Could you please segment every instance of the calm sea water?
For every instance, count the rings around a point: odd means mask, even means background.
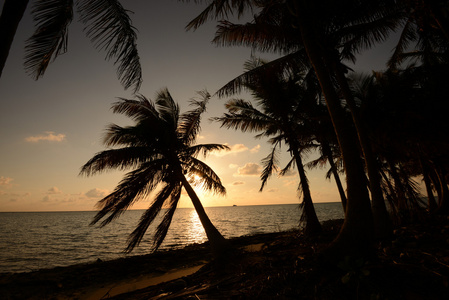
[[[151,227],[139,246],[130,254],[123,254],[127,237],[135,227],[143,211],[139,210],[125,212],[120,218],[103,228],[88,225],[96,212],[38,212],[0,213],[0,272],[25,272],[45,268],[71,265],[81,263],[92,262],[98,259],[107,260],[115,259],[126,256],[148,254],[151,248]],[[227,238],[260,233],[267,233],[287,230],[298,227],[300,213],[297,203],[286,205],[268,205],[206,208],[206,212],[219,231]],[[183,247],[189,244],[206,242],[206,237],[194,208],[179,208],[176,212],[170,229],[161,249],[176,248]],[[318,217],[322,221],[343,217],[341,203],[319,203],[315,205]]]

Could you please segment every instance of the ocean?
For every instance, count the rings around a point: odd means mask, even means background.
[[[151,226],[140,245],[129,254],[123,253],[128,235],[132,232],[144,210],[131,210],[125,212],[121,217],[104,227],[88,226],[96,211],[78,212],[0,212],[0,273],[9,272],[27,272],[45,268],[51,268],[93,262],[98,259],[105,260],[110,260],[128,256],[149,254],[152,245]],[[220,232],[227,238],[264,233],[278,232],[298,228],[300,213],[298,204],[286,204],[284,205],[265,205],[222,207],[207,207],[206,211],[210,219]],[[201,243],[207,240],[197,215],[193,208],[178,208],[176,212],[167,236],[160,249],[180,248],[190,244]],[[340,203],[318,203],[314,205],[320,222],[331,219],[343,218],[343,211]]]

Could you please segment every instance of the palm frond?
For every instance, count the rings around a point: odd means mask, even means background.
[[[127,116],[136,121],[141,121],[145,120],[147,122],[152,119],[158,119],[158,114],[153,103],[143,96],[141,95],[136,95],[137,99],[131,99],[119,98],[119,101],[113,103],[111,107],[113,113],[123,114],[123,115]]]
[[[229,151],[230,149],[227,145],[219,144],[196,144],[198,145],[194,145],[182,150],[180,154],[182,156],[191,156],[196,157],[200,154],[204,157],[206,157],[211,152],[224,150]]]
[[[209,4],[200,14],[191,21],[190,21],[186,27],[186,30],[194,29],[195,30],[209,20],[216,19],[226,18],[230,15],[236,14],[240,18],[245,12],[250,11],[256,1],[252,0],[215,0],[210,3],[212,1],[192,0],[194,1],[186,0],[179,0],[182,2],[192,2],[196,3],[201,4],[205,2]]]
[[[173,99],[167,88],[164,88],[157,92],[155,103],[157,111],[158,111],[160,119],[170,126],[170,130],[176,131],[178,125],[179,115],[179,106]]]
[[[310,65],[305,50],[302,50],[286,55],[268,62],[262,61],[257,61],[254,57],[246,62],[245,63],[245,72],[232,80],[218,90],[215,94],[219,97],[227,97],[247,90],[252,91],[249,87],[254,85],[260,77],[260,74],[277,74],[277,76],[286,78],[289,77],[293,74],[298,74],[306,71],[310,69]]]
[[[387,11],[381,7],[374,11],[364,9],[364,13],[362,12],[359,17],[350,16],[353,20],[350,25],[338,30],[337,35],[343,44],[343,48],[341,51],[342,58],[349,59],[355,62],[355,58],[354,54],[359,53],[364,50],[371,48],[377,43],[385,41],[389,36],[393,32],[399,28],[402,22],[397,20],[401,20],[403,14],[401,10],[395,11]]]
[[[144,164],[139,168],[133,171],[128,172],[112,193],[101,200],[96,204],[101,210],[96,215],[91,223],[91,225],[95,224],[108,214],[111,214],[99,224],[102,227],[108,224],[119,216],[134,203],[152,192],[165,175],[161,166],[163,165],[163,161],[158,161]]]
[[[289,28],[283,27],[276,24],[258,23],[235,24],[228,21],[221,21],[219,25],[214,38],[212,42],[219,46],[243,46],[250,47],[261,52],[271,52],[283,54],[287,54],[297,50],[301,47],[288,31]]]
[[[103,144],[108,147],[120,146],[133,147],[140,147],[152,145],[150,143],[151,139],[153,143],[157,142],[157,136],[145,134],[148,127],[141,124],[137,124],[136,126],[132,126],[122,127],[118,125],[114,124],[110,124],[106,129],[103,141]],[[158,126],[152,126],[155,130]]]
[[[263,130],[268,126],[273,123],[273,119],[267,115],[260,111],[255,108],[251,103],[241,99],[231,99],[224,105],[230,113],[225,113],[223,117],[219,117],[211,118],[211,120],[221,123],[221,127],[224,127],[230,129],[240,130],[243,132],[249,131],[251,132],[255,132]]]
[[[43,76],[50,62],[56,58],[57,56],[66,52],[68,44],[68,27],[72,20],[73,16],[73,0],[48,0],[46,1],[35,1],[32,12],[37,28],[33,35],[26,41],[25,52],[25,60],[24,65],[26,70],[36,79]]]
[[[272,150],[269,155],[262,160],[262,164],[264,167],[261,176],[260,176],[262,183],[259,191],[262,191],[268,180],[271,176],[273,172],[277,172],[278,168],[277,169],[278,161],[278,148],[279,144],[275,144],[274,146],[273,144]]]
[[[139,221],[138,225],[135,229],[129,236],[127,242],[127,247],[125,252],[130,252],[137,246],[138,246],[147,230],[156,218],[162,209],[164,204],[168,198],[177,193],[175,192],[177,188],[179,189],[178,185],[174,184],[166,184],[156,196],[150,206],[141,217]]]
[[[404,26],[399,39],[397,43],[394,51],[387,63],[387,67],[394,69],[401,64],[404,59],[403,56],[410,44],[412,42],[416,41],[417,37],[416,32],[416,26],[409,19]]]
[[[292,167],[293,169],[293,167],[295,163],[295,159],[296,158],[292,157],[284,168],[279,172],[279,176],[284,176]]]
[[[158,226],[154,236],[152,251],[156,251],[160,246],[164,240],[166,236],[171,223],[179,201],[181,195],[182,185],[178,185],[174,190],[171,195],[169,202],[169,207],[164,215],[162,220]]]
[[[137,38],[136,29],[132,26],[132,22],[129,15],[130,11],[124,9],[118,0],[78,0],[78,10],[80,14],[81,20],[85,25],[86,34],[95,45],[97,49],[106,50],[106,58],[109,60],[115,58],[115,64],[118,64],[117,75],[125,89],[132,87],[135,93],[139,90],[142,80],[142,71],[136,42]]]
[[[194,107],[194,109],[184,113],[180,116],[180,120],[178,125],[178,129],[177,131],[182,141],[187,145],[191,145],[195,141],[197,136],[201,129],[200,125],[201,123],[201,118],[202,114],[206,111],[206,106],[211,96],[206,90],[204,90],[197,93],[200,97],[191,99],[189,104]]]
[[[198,182],[194,185],[200,186],[207,191],[213,191],[211,192],[221,195],[226,195],[226,190],[221,181],[219,177],[208,165],[201,161],[195,158],[191,158],[189,165],[190,165],[188,169],[190,174],[196,174],[199,178]]]
[[[123,170],[135,167],[144,162],[148,160],[148,152],[146,148],[142,147],[129,147],[117,149],[107,150],[98,153],[85,164],[81,167],[80,175],[84,175],[89,176],[109,170],[114,169],[119,170]]]

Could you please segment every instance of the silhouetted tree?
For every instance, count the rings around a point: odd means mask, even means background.
[[[190,100],[195,109],[180,115],[178,106],[165,88],[158,93],[154,103],[141,96],[136,100],[122,99],[111,106],[114,112],[126,115],[135,121],[134,126],[122,127],[114,124],[109,126],[104,142],[107,147],[119,146],[119,148],[102,151],[89,160],[82,168],[80,174],[91,175],[110,169],[131,169],[112,193],[99,201],[98,206],[101,210],[97,214],[92,222],[93,225],[103,219],[101,226],[106,225],[119,216],[135,202],[151,196],[154,200],[141,218],[137,227],[129,237],[127,251],[131,251],[140,241],[151,224],[164,207],[168,207],[156,231],[153,250],[157,249],[165,238],[181,195],[181,189],[185,189],[190,198],[208,237],[214,254],[220,255],[227,249],[227,242],[211,222],[191,184],[193,179],[205,189],[221,194],[225,194],[225,189],[216,173],[208,166],[196,157],[200,154],[206,155],[211,151],[229,149],[223,144],[194,144],[200,129],[201,114],[206,111],[206,104],[211,96],[206,92],[200,92],[201,100]]]
[[[68,47],[68,29],[73,17],[73,11],[76,6],[80,16],[80,20],[85,26],[85,32],[98,49],[106,50],[106,59],[113,59],[117,66],[117,75],[125,88],[133,87],[134,91],[138,90],[141,84],[142,78],[141,66],[136,43],[136,31],[132,24],[128,11],[122,6],[118,0],[47,0],[43,1],[34,1],[32,13],[36,26],[35,32],[26,42],[25,69],[36,79],[43,76],[50,62],[60,55],[66,52]],[[0,18],[0,59],[0,77],[2,72],[17,28],[29,1],[19,0],[6,0]]]

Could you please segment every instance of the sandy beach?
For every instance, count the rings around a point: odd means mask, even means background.
[[[394,238],[388,244],[378,245],[378,259],[359,263],[345,262],[337,266],[328,264],[319,253],[333,238],[338,231],[339,221],[328,222],[322,235],[307,239],[294,231],[248,236],[232,239],[235,251],[224,264],[212,261],[207,244],[192,245],[183,249],[158,252],[154,254],[110,261],[43,270],[27,273],[6,273],[0,275],[0,299],[7,299],[388,299],[446,299],[449,294],[449,220],[429,221],[426,225],[406,226],[396,229]]]

